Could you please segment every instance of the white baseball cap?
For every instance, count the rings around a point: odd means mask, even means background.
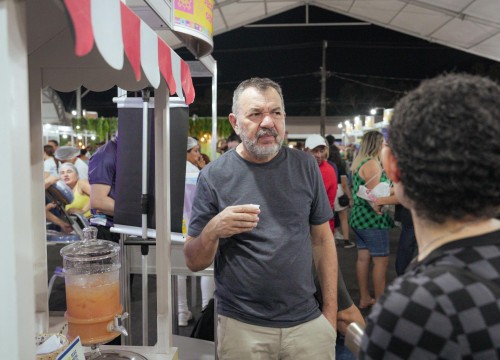
[[[195,139],[191,137],[188,137],[187,140],[187,151],[191,150],[193,148],[197,145],[198,145],[198,141]]]
[[[316,134],[314,134],[307,137],[305,143],[305,148],[312,150],[319,146],[327,146],[326,140],[321,136]]]

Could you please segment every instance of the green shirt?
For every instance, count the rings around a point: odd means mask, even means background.
[[[361,185],[365,185],[365,181],[359,174],[359,169],[371,158],[367,158],[361,162],[354,175],[353,180],[353,194],[354,204],[350,214],[349,221],[350,226],[355,229],[388,229],[392,228],[394,224],[392,218],[386,213],[381,215],[377,214],[370,204],[364,199],[358,197],[357,194],[358,190]],[[383,169],[380,178],[379,182],[388,182],[388,179]]]

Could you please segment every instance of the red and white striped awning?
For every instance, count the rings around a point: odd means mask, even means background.
[[[63,0],[72,21],[75,34],[75,55],[82,57],[90,53],[95,43],[102,57],[112,68],[120,71],[123,67],[125,54],[133,70],[137,81],[141,80],[141,67],[151,86],[158,89],[162,76],[167,83],[171,95],[175,94],[184,99],[188,105],[194,101],[195,93],[188,64],[179,57],[154,31],[120,0]]]

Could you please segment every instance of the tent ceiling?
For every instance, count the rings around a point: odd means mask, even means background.
[[[500,2],[496,0],[376,0],[370,1],[354,0],[322,0],[314,2],[320,7],[391,29],[444,45],[499,61],[500,57]]]
[[[306,4],[312,5],[353,18],[457,49],[494,60],[500,61],[500,1],[496,0],[214,0],[214,35],[218,35]],[[169,31],[163,27],[150,25],[174,48],[182,46],[181,42]]]

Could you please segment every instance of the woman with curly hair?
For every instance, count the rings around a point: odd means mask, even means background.
[[[396,195],[401,203],[411,211],[419,250],[417,261],[407,272],[392,283],[370,313],[361,346],[361,359],[401,358],[406,359],[495,359],[500,357],[500,221],[495,218],[500,212],[500,86],[488,79],[470,75],[450,74],[426,81],[399,101],[395,109],[389,133],[388,146],[383,149],[383,161],[386,172],[393,182]]]

